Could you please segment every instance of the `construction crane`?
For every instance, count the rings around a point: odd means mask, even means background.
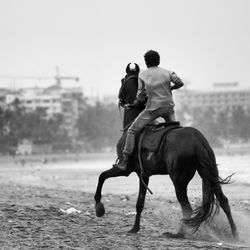
[[[55,67],[56,69],[56,75],[54,77],[44,76],[14,76],[4,75],[0,75],[0,79],[5,79],[12,80],[14,83],[15,86],[15,81],[20,80],[48,80],[55,79],[55,84],[60,87],[61,85],[62,80],[73,80],[77,82],[79,81],[79,77],[71,76],[61,76],[59,71],[59,67]]]
[[[77,82],[79,81],[79,77],[66,76],[62,76],[60,75],[60,71],[58,66],[55,66],[56,72],[55,78],[54,76],[57,85],[60,86],[61,86],[61,80],[75,80]]]

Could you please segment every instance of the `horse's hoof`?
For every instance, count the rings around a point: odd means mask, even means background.
[[[179,233],[174,233],[167,232],[163,233],[164,238],[165,237],[172,238],[185,238],[185,235],[182,233],[177,232]]]
[[[127,232],[128,235],[135,234],[139,231],[139,229],[135,229],[133,228]]]
[[[233,231],[233,236],[234,240],[239,241],[240,239],[238,232],[239,231],[235,231],[234,233]]]
[[[97,217],[101,217],[105,214],[105,210],[104,205],[100,202],[95,205],[96,215]]]

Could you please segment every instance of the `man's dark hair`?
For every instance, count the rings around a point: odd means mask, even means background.
[[[144,56],[145,62],[148,68],[149,67],[158,66],[160,63],[160,57],[159,53],[153,50],[150,50],[146,52]]]

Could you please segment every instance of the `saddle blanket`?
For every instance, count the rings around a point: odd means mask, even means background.
[[[161,123],[157,125],[150,125],[145,128],[141,134],[142,137],[143,135],[141,147],[148,150],[149,151],[153,152],[158,151],[159,148],[163,138],[165,134],[167,134],[168,131],[178,128],[180,128],[180,122],[176,121],[172,121],[174,122]]]

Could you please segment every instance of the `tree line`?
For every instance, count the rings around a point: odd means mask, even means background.
[[[16,152],[18,144],[22,142],[25,139],[36,144],[52,144],[54,151],[68,152],[83,151],[91,152],[105,150],[114,150],[117,141],[121,133],[120,129],[122,124],[117,105],[98,102],[94,105],[88,105],[86,102],[83,110],[80,114],[74,129],[79,132],[75,139],[69,136],[65,125],[63,114],[55,114],[51,117],[48,117],[45,109],[39,108],[33,111],[28,111],[20,105],[20,103],[17,98],[9,107],[4,109],[0,107],[0,153],[5,154],[13,154]]]
[[[205,136],[213,147],[222,147],[225,142],[230,143],[248,142],[250,139],[250,109],[248,110],[243,109],[241,106],[237,106],[232,109],[227,108],[223,110],[219,111],[215,110],[211,108],[204,109],[199,107],[192,109],[185,107],[177,112],[178,119],[185,125],[189,125],[199,129]]]
[[[15,154],[16,148],[17,150],[17,145],[25,139],[37,144],[50,143],[55,143],[59,141],[69,144],[70,142],[69,138],[65,129],[62,125],[63,125],[63,117],[61,114],[57,114],[52,117],[48,118],[45,109],[39,108],[31,112],[27,112],[25,108],[21,107],[18,99],[16,99],[9,107],[4,109],[0,107],[0,152],[5,154],[6,153]]]
[[[85,104],[84,108],[80,114],[74,128],[79,132],[76,138],[69,137],[65,126],[65,122],[62,114],[56,114],[48,118],[46,110],[40,109],[30,112],[21,107],[17,99],[10,107],[6,109],[0,108],[0,153],[9,153],[15,150],[18,144],[24,139],[30,140],[35,143],[52,143],[54,150],[65,150],[94,152],[104,150],[115,150],[116,144],[122,133],[121,130],[122,126],[121,115],[116,104],[106,104],[102,102],[98,102],[94,105]],[[250,110],[246,111],[240,107],[237,107],[231,111],[227,109],[216,113],[212,108],[206,109],[199,108],[193,109],[186,107],[176,111],[176,116],[183,126],[192,126],[200,130],[206,137],[213,147],[221,147],[225,141],[230,142],[242,142],[250,140]]]

